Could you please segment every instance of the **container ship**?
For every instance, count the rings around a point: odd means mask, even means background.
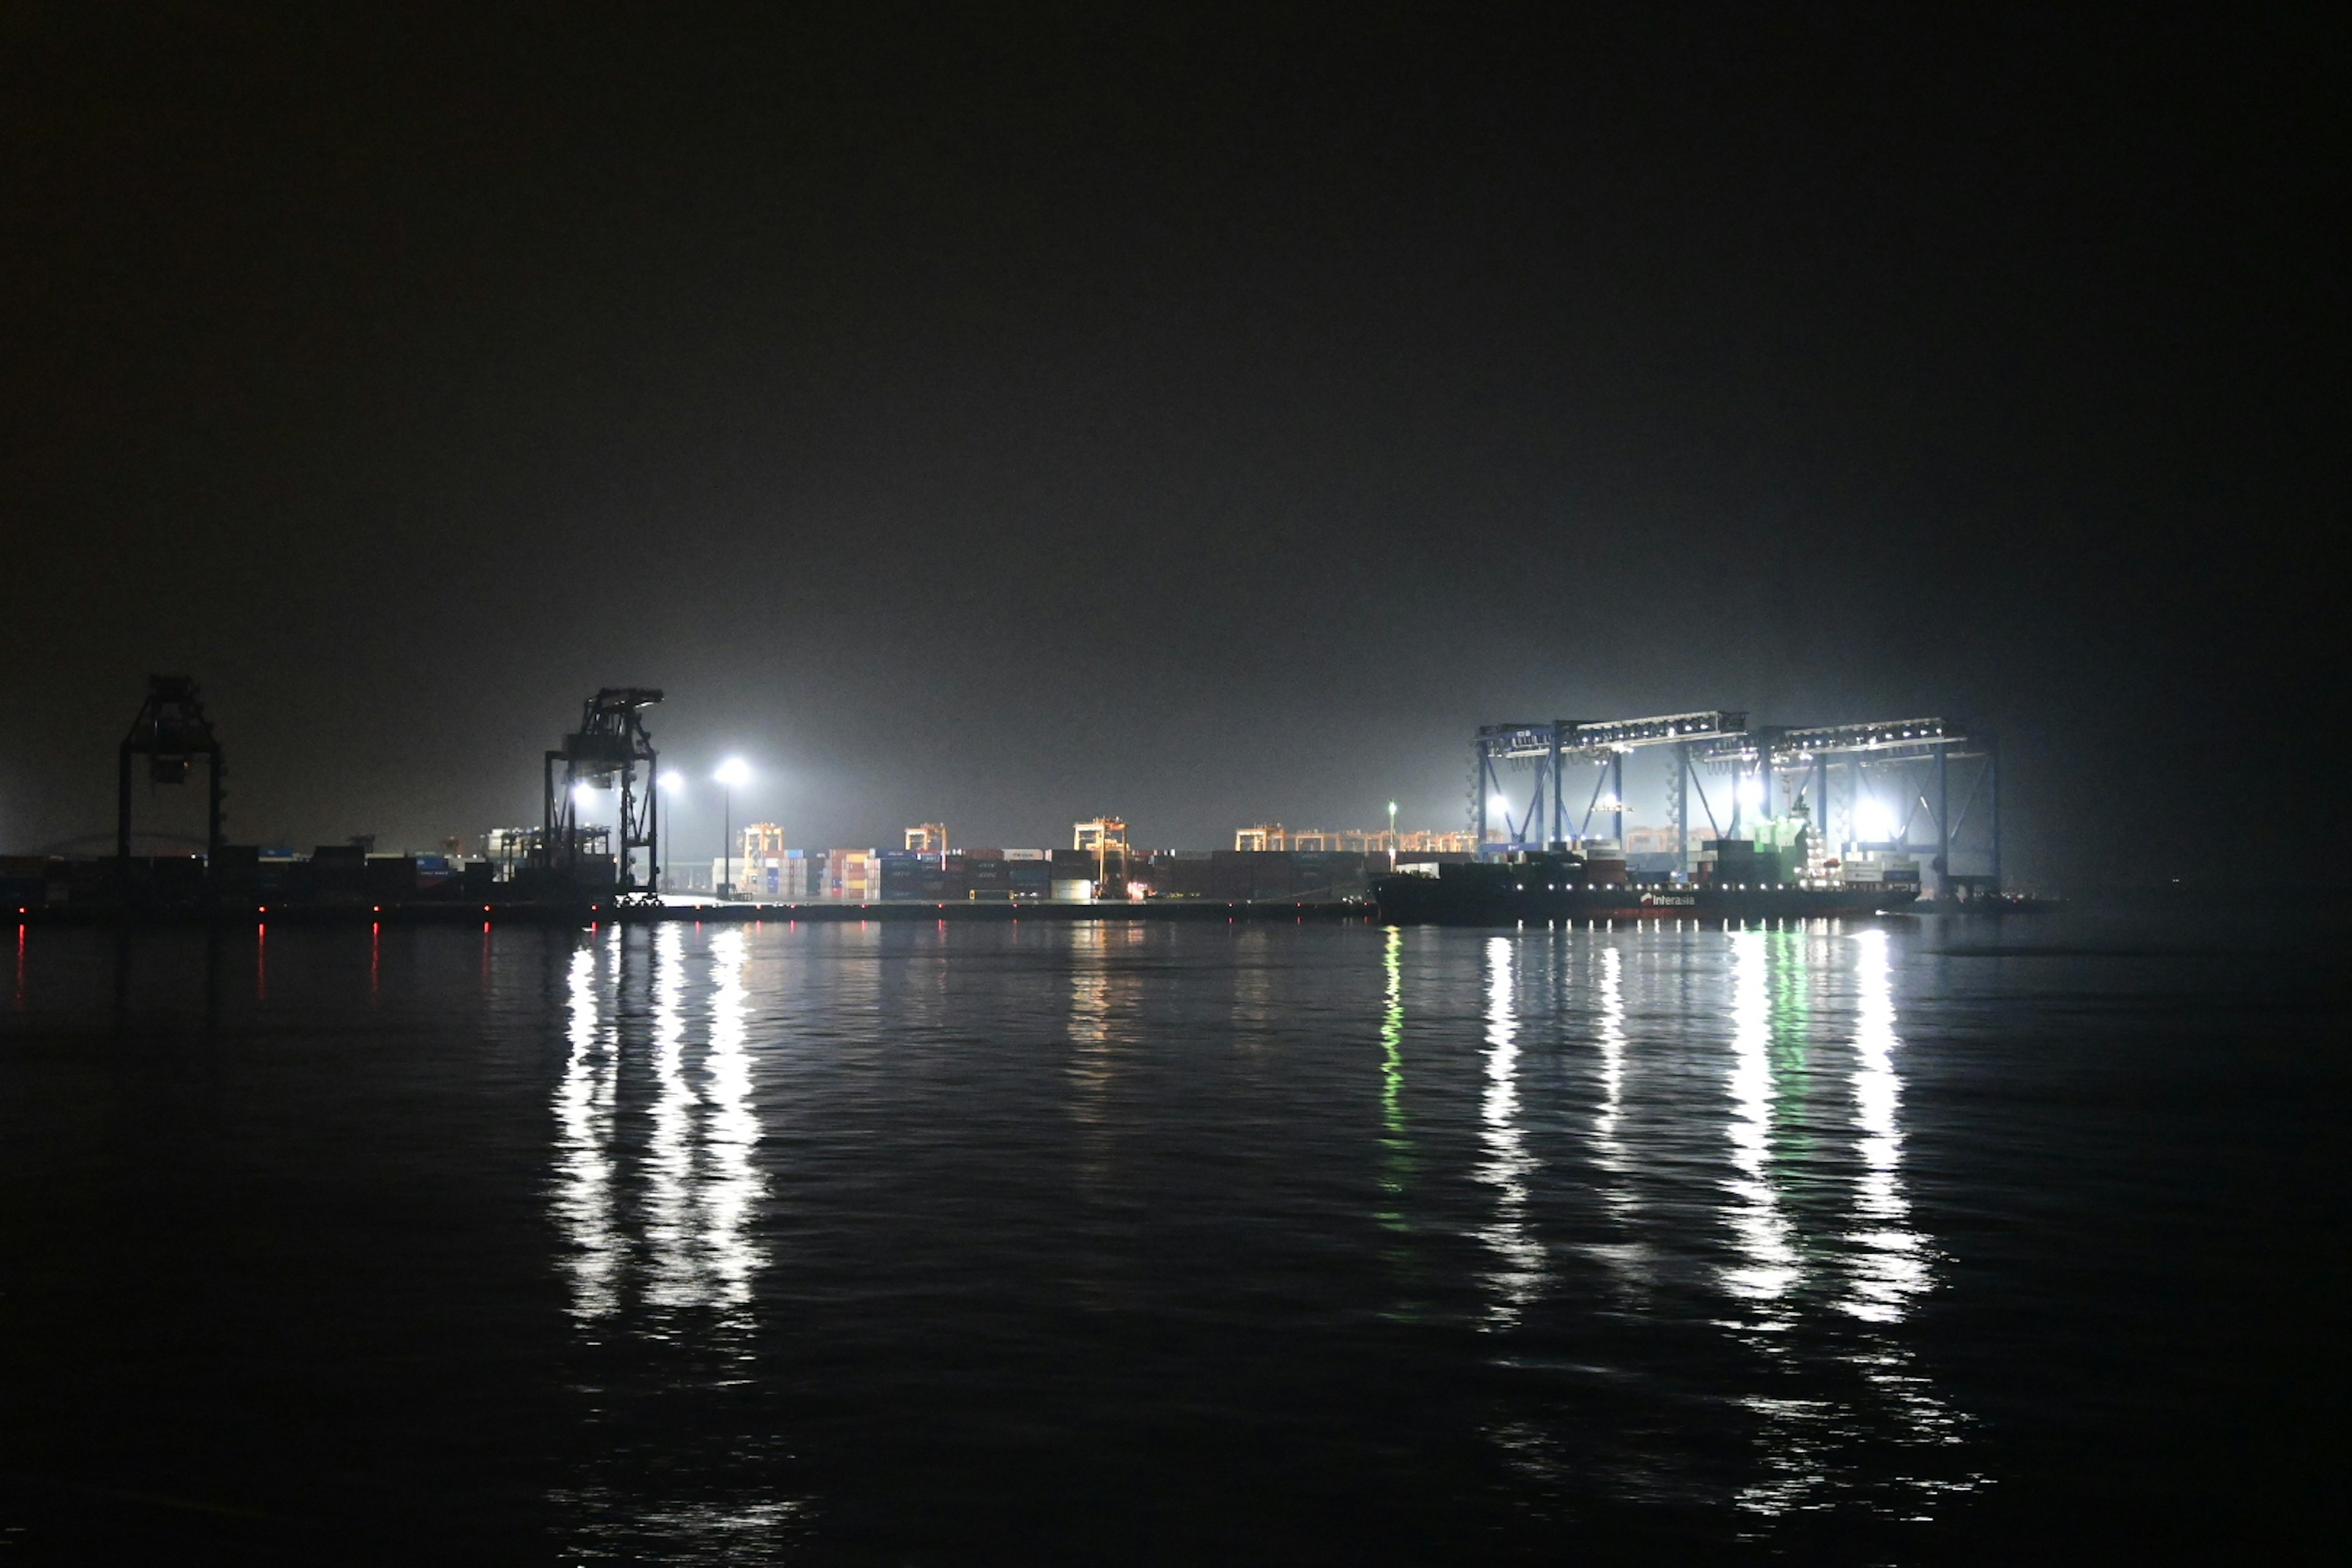
[[[1401,865],[1397,873],[1374,879],[1370,891],[1383,923],[1512,924],[1528,921],[1683,918],[1715,919],[1857,917],[1901,910],[1920,897],[1917,861],[1903,858],[1823,859],[1809,856],[1806,833],[1801,824],[1779,841],[1729,838],[1706,841],[1690,880],[1639,879],[1629,876],[1623,855],[1609,841],[1590,842],[1577,848],[1517,849],[1498,859]]]

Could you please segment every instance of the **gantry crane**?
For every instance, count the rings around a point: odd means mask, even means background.
[[[1565,845],[1589,834],[1596,810],[1605,811],[1622,845],[1625,821],[1624,756],[1640,747],[1674,746],[1674,782],[1664,805],[1687,865],[1692,792],[1716,837],[1737,837],[1743,807],[1737,781],[1726,820],[1718,822],[1699,770],[1734,773],[1760,786],[1760,808],[1770,816],[1777,793],[1793,775],[1799,801],[1810,792],[1816,828],[1827,841],[1865,841],[1872,849],[1909,850],[1913,827],[1924,814],[1936,831],[1934,868],[1940,887],[1961,895],[2000,889],[2001,874],[1998,751],[1994,741],[1933,717],[1813,727],[1750,727],[1747,712],[1702,710],[1641,719],[1494,724],[1482,727],[1475,736],[1471,807],[1472,830],[1482,852],[1501,853]],[[1507,763],[1533,769],[1533,786],[1522,816],[1514,821],[1505,803],[1502,841],[1489,844],[1489,802],[1499,797],[1500,768]],[[1883,833],[1864,833],[1856,806],[1867,797],[1864,765],[1901,780],[1900,810],[1888,806]],[[1832,761],[1847,759],[1847,834],[1834,833],[1831,817]],[[1571,833],[1569,815],[1570,770],[1579,765],[1598,769],[1590,797]],[[1980,826],[1966,856],[1987,868],[1969,875],[1954,870],[1955,844],[1970,826]],[[1978,762],[1956,811],[1952,806],[1951,763],[1964,759]],[[1915,763],[1933,768],[1929,781],[1914,780],[1906,766]]]
[[[617,787],[619,792],[619,837],[614,847],[615,892],[622,898],[653,897],[659,885],[658,826],[655,804],[656,750],[644,722],[644,710],[663,700],[661,689],[607,687],[584,702],[580,730],[565,736],[562,747],[543,753],[543,829],[538,858],[558,887],[576,887],[583,879],[586,837],[594,831],[579,826],[576,791],[581,786]],[[642,882],[635,877],[634,854],[640,847],[647,853],[646,871]],[[645,771],[640,790],[637,771],[641,763]]]
[[[118,751],[117,856],[128,861],[131,837],[133,758],[146,756],[150,784],[184,784],[194,758],[204,757],[207,769],[208,793],[206,843],[207,866],[218,867],[224,838],[225,762],[219,740],[203,707],[197,684],[186,676],[149,677],[147,696]]]

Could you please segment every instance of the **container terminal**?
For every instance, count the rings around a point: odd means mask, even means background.
[[[1068,848],[956,847],[943,822],[907,827],[902,847],[792,848],[776,823],[730,827],[715,860],[665,858],[658,757],[646,716],[664,698],[656,688],[604,688],[583,702],[579,724],[543,753],[541,822],[442,840],[434,852],[380,852],[366,836],[308,850],[231,841],[226,829],[224,746],[191,678],[157,675],[119,748],[113,854],[76,853],[88,840],[0,858],[0,908],[23,922],[886,920],[1332,919],[1503,923],[1538,919],[1769,918],[2032,907],[2001,889],[1998,747],[1937,718],[1801,728],[1751,726],[1743,711],[1710,710],[1631,720],[1485,725],[1473,739],[1463,828],[1400,832],[1392,805],[1385,829],[1298,829],[1266,821],[1236,830],[1232,849],[1149,849],[1131,845],[1127,822],[1108,815],[1075,821]],[[175,854],[134,854],[134,784],[184,786],[204,770],[205,837]]]

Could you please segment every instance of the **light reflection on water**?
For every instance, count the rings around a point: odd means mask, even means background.
[[[914,1066],[946,1036],[992,1028],[1067,1043],[1058,1065],[1015,1050],[955,1058],[983,1096],[1048,1071],[1066,1134],[1065,1188],[1091,1217],[1021,1244],[1045,1252],[1004,1262],[1076,1285],[1077,1305],[1108,1321],[1150,1318],[1160,1306],[1145,1277],[1110,1257],[1118,1227],[1156,1226],[1153,1185],[1181,1169],[1215,1191],[1209,1210],[1166,1214],[1190,1226],[1254,1212],[1258,1194],[1215,1187],[1218,1155],[1185,1153],[1229,1136],[1155,1098],[1166,1081],[1316,1085],[1351,1049],[1370,1052],[1363,1119],[1350,1122],[1340,1079],[1292,1102],[1291,1154],[1325,1175],[1357,1168],[1387,1288],[1369,1310],[1383,1321],[1454,1326],[1493,1339],[1495,1364],[1526,1374],[1703,1379],[1701,1400],[1634,1405],[1612,1435],[1579,1404],[1552,1405],[1536,1380],[1477,1424],[1508,1470],[1544,1494],[1605,1483],[1625,1499],[1706,1500],[1756,1523],[1835,1507],[1914,1520],[1979,1483],[1962,1458],[1969,1425],[1937,1394],[1905,1329],[1937,1258],[1907,1195],[1900,1038],[1888,938],[1816,924],[1804,930],[1548,931],[1504,934],[1244,931],[1204,933],[1112,925],[1007,935],[974,930],[882,933],[666,927],[583,939],[565,968],[550,1206],[583,1344],[635,1335],[704,1354],[667,1401],[757,1383],[772,1236],[805,1225],[840,1230],[817,1193],[785,1202],[760,1108],[788,1071],[835,1083],[842,1109],[871,1121],[887,1076],[843,1088],[835,1059]],[[583,1550],[665,1541],[673,1556],[751,1559],[824,1512],[824,1502],[772,1487],[692,1503],[640,1497],[594,1473],[557,1490]],[[1661,1335],[1715,1334],[1723,1352],[1686,1366],[1622,1335],[1646,1323]],[[1718,1409],[1744,1412],[1747,1460],[1724,1469]],[[1040,992],[971,989],[1001,962]],[[921,1159],[956,1158],[929,1128]],[[1052,1020],[1041,1037],[1022,1017],[1033,1005]],[[1319,942],[1320,965],[1297,962],[1301,942]],[[904,1157],[875,1141],[857,1162]]]
[[[1599,949],[1598,1008],[1595,1046],[1599,1056],[1598,1097],[1588,1136],[1598,1196],[1610,1224],[1603,1238],[1588,1249],[1610,1268],[1621,1305],[1631,1306],[1649,1282],[1649,1250],[1641,1238],[1641,1206],[1635,1184],[1636,1171],[1623,1131],[1629,1044],[1624,994],[1623,950],[1613,942]]]
[[[1854,939],[1859,992],[1853,1048],[1857,1065],[1852,1079],[1860,1169],[1856,1177],[1855,1215],[1867,1228],[1850,1233],[1846,1240],[1856,1247],[1849,1291],[1839,1302],[1843,1310],[1867,1321],[1893,1325],[1906,1317],[1913,1299],[1932,1287],[1925,1239],[1909,1227],[1910,1211],[1902,1177],[1903,1137],[1899,1122],[1901,1080],[1893,1063],[1897,1042],[1885,933],[1875,930],[1860,932]]]
[[[1934,1288],[1935,1247],[1915,1226],[1903,1174],[1905,1140],[1900,1120],[1902,1079],[1895,1066],[1899,1047],[1887,932],[1869,929],[1855,934],[1853,965],[1857,982],[1853,1123],[1861,1168],[1856,1179],[1855,1216],[1863,1226],[1845,1238],[1854,1249],[1849,1289],[1840,1308],[1873,1327],[1849,1353],[1869,1386],[1885,1400],[1895,1440],[1909,1449],[1960,1449],[1970,1423],[1938,1395],[1910,1346],[1895,1331],[1910,1315],[1917,1299]],[[1902,1481],[1917,1497],[1912,1520],[1929,1521],[1936,1498],[1972,1492],[1985,1485],[1982,1475],[1965,1468],[1943,1475],[1923,1466],[1907,1468]]]
[[[762,1129],[753,1103],[748,1023],[749,994],[743,976],[750,937],[740,927],[721,934],[712,944],[713,995],[709,1049],[704,1063],[709,1112],[705,1124],[706,1174],[701,1190],[702,1244],[709,1261],[711,1304],[726,1308],[738,1327],[747,1326],[756,1273],[765,1263],[764,1254],[751,1237],[767,1190],[755,1157]]]
[[[1967,1434],[1899,1331],[1918,1298],[1936,1288],[1934,1245],[1917,1227],[1903,1179],[1902,1086],[1889,942],[1883,929],[1847,931],[1819,922],[1688,936],[1654,930],[1580,931],[1483,939],[1481,1152],[1470,1173],[1492,1196],[1479,1236],[1491,1258],[1480,1328],[1520,1331],[1528,1349],[1505,1352],[1501,1364],[1539,1372],[1559,1365],[1549,1350],[1599,1302],[1559,1265],[1573,1234],[1597,1237],[1574,1250],[1601,1265],[1601,1299],[1636,1322],[1708,1321],[1746,1368],[1718,1391],[1751,1418],[1751,1461],[1717,1494],[1764,1529],[1781,1517],[1839,1508],[1915,1521],[1932,1516],[1925,1500],[1978,1489],[1981,1478],[1951,1456]],[[1595,1456],[1626,1496],[1706,1495],[1705,1462],[1651,1434],[1631,1453]],[[1486,1428],[1512,1468],[1556,1486],[1572,1486],[1574,1435],[1514,1406]],[[1690,1068],[1710,1061],[1721,1090],[1711,1222],[1724,1245],[1709,1247],[1683,1184],[1705,1142],[1707,1105],[1693,1096]],[[1589,1075],[1530,1079],[1526,1045],[1540,1021],[1563,1052],[1591,1057]],[[1572,1107],[1577,1084],[1589,1084],[1578,1164],[1567,1146],[1549,1159],[1540,1129]],[[1559,1083],[1567,1092],[1550,1105],[1530,1096],[1532,1083]],[[1694,1297],[1688,1264],[1706,1260],[1706,1289]]]
[[[1403,978],[1402,952],[1404,933],[1401,928],[1387,929],[1381,960],[1383,988],[1380,1029],[1382,1171],[1381,1182],[1384,1202],[1378,1214],[1382,1224],[1392,1230],[1404,1228],[1400,1206],[1414,1170],[1414,1158],[1404,1102],[1405,1086]]]
[[[1727,1132],[1731,1173],[1721,1184],[1728,1198],[1724,1216],[1736,1246],[1736,1258],[1720,1274],[1725,1289],[1743,1310],[1734,1322],[1750,1334],[1785,1331],[1790,1321],[1779,1305],[1800,1280],[1802,1271],[1772,1171],[1776,1085],[1770,1049],[1772,1043],[1767,934],[1744,931],[1732,935],[1731,1058],[1727,1083],[1733,1105]]]
[[[1519,1123],[1517,1022],[1514,972],[1517,942],[1496,936],[1487,942],[1486,1085],[1481,1107],[1486,1155],[1477,1168],[1478,1178],[1496,1192],[1493,1219],[1479,1234],[1496,1256],[1496,1266],[1490,1274],[1491,1298],[1486,1315],[1489,1325],[1501,1328],[1515,1324],[1541,1285],[1544,1256],[1528,1224],[1528,1181],[1537,1169]]]
[[[0,1010],[0,1351],[9,1404],[0,1533],[57,1561],[319,1561],[351,1521],[383,1521],[385,1560],[757,1562],[1972,1562],[2145,1514],[2215,1562],[2277,1544],[2336,1495],[2322,1447],[2338,1290],[2309,1242],[2343,1191],[2340,931],[2325,923],[2273,954],[2240,952],[2238,925],[2165,916],[1475,931],[1320,925],[530,928],[258,925],[245,933],[31,929],[18,936],[15,1005]]]
[[[556,1097],[558,1175],[553,1202],[556,1218],[569,1244],[562,1262],[571,1279],[572,1316],[584,1322],[604,1316],[617,1309],[622,1247],[614,1220],[611,1146],[616,1060],[599,1015],[596,947],[583,942],[571,955],[567,978],[567,1063]]]
[[[652,1034],[647,1053],[656,1087],[646,1161],[645,1232],[649,1258],[646,1300],[658,1306],[673,1308],[695,1304],[706,1296],[705,1274],[694,1241],[697,1189],[695,1110],[699,1100],[688,1084],[684,1058],[687,1027],[684,1013],[683,936],[678,925],[664,925],[651,931]]]
[[[1068,1113],[1079,1131],[1075,1173],[1076,1187],[1091,1203],[1107,1203],[1112,1198],[1119,1133],[1112,1101],[1124,1037],[1124,1016],[1130,1005],[1134,977],[1119,958],[1142,932],[1126,926],[1087,925],[1072,931],[1069,957],[1068,1037],[1070,1044]],[[1087,1289],[1098,1296],[1110,1288],[1097,1270],[1085,1269]]]
[[[616,927],[583,937],[570,956],[566,975],[566,1066],[552,1100],[557,1132],[551,1203],[583,1347],[607,1356],[625,1353],[628,1338],[670,1346],[696,1358],[686,1373],[667,1372],[649,1395],[658,1405],[711,1396],[748,1384],[759,1275],[768,1260],[755,1236],[769,1194],[757,1152],[763,1133],[755,1097],[746,971],[752,934],[737,926],[693,941],[673,923],[631,932]],[[584,1559],[632,1557],[653,1542],[665,1561],[723,1563],[771,1561],[803,1512],[803,1500],[789,1496],[646,1497],[615,1475],[630,1458],[616,1451],[551,1490],[567,1551]],[[610,1425],[648,1394],[596,1380],[580,1388],[591,1426]],[[633,1159],[623,1124],[641,1111],[646,1131]],[[641,1220],[634,1237],[625,1215]]]

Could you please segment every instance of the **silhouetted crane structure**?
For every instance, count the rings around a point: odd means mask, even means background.
[[[576,790],[582,785],[619,789],[618,842],[614,846],[615,890],[622,897],[654,897],[659,883],[658,826],[655,808],[656,753],[644,722],[644,710],[663,700],[661,689],[607,687],[584,702],[580,730],[565,736],[562,748],[545,752],[543,768],[543,827],[540,855],[557,886],[579,886],[584,879],[585,841],[603,829],[583,829],[579,826]],[[646,873],[641,883],[635,874],[634,852],[641,847],[647,852]],[[644,766],[642,789],[637,769]]]
[[[207,766],[208,806],[205,842],[208,865],[218,865],[224,838],[224,759],[220,742],[203,708],[196,682],[185,676],[150,676],[144,702],[119,749],[117,857],[128,861],[131,837],[133,759],[145,756],[149,781],[153,784],[184,784],[196,757],[204,758]]]

